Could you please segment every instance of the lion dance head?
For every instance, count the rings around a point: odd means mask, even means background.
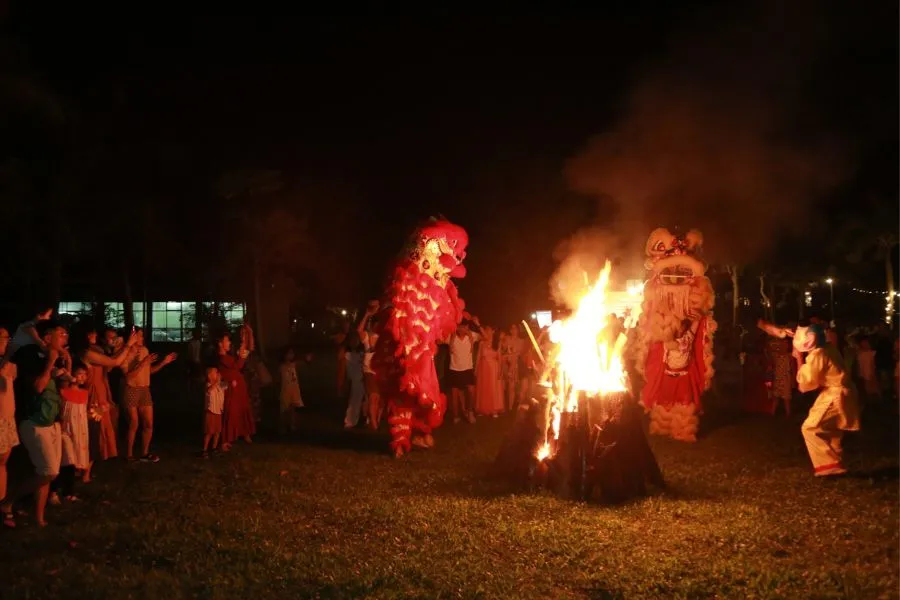
[[[463,278],[466,274],[466,267],[462,264],[466,256],[466,248],[468,244],[468,236],[465,230],[459,226],[442,219],[432,219],[418,230],[413,236],[409,253],[409,259],[417,264],[420,271],[427,274],[435,280],[441,287],[445,287],[451,278]]]

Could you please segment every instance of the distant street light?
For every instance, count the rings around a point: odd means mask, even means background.
[[[830,293],[830,308],[831,320],[833,326],[835,319],[834,298],[834,294],[833,287],[834,280],[830,277],[824,281],[829,285]]]

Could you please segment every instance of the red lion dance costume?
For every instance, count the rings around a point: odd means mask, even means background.
[[[645,248],[648,259],[644,265],[650,274],[644,288],[644,299],[637,327],[635,358],[637,371],[644,377],[645,383],[641,395],[641,403],[650,415],[650,433],[669,436],[682,441],[695,441],[702,409],[701,394],[710,387],[713,375],[713,335],[717,326],[712,314],[715,296],[709,279],[705,277],[706,265],[695,255],[702,247],[702,233],[692,229],[683,238],[675,236],[665,229],[657,229],[651,233]]]
[[[464,305],[451,278],[463,278],[466,272],[463,264],[468,237],[464,229],[447,221],[433,219],[415,233],[409,246],[395,268],[379,323],[380,332],[372,360],[382,398],[386,403],[392,440],[391,447],[396,457],[410,451],[412,446],[427,448],[433,446],[432,430],[441,425],[446,408],[446,399],[440,390],[434,362],[438,342],[445,339],[455,330],[462,319]]]

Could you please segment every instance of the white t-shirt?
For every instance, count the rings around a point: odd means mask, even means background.
[[[450,370],[460,372],[474,369],[473,350],[474,342],[478,339],[477,335],[473,332],[464,337],[459,336],[454,333],[449,340],[450,360]]]
[[[296,369],[295,363],[281,363],[280,368],[281,389],[280,396],[280,404],[283,410],[292,406],[301,407],[305,406],[302,401]]]
[[[217,385],[207,388],[206,399],[206,409],[212,413],[218,415],[223,413],[224,401],[224,391],[228,384],[220,381]]]

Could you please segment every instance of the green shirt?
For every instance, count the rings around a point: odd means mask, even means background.
[[[45,427],[51,425],[58,420],[60,414],[62,401],[55,382],[52,377],[41,394],[36,394],[32,397],[28,420],[39,426]]]

